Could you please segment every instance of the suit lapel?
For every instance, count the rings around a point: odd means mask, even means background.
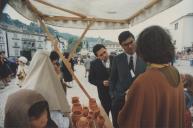
[[[121,59],[119,60],[122,61],[123,65],[122,69],[123,67],[126,72],[127,70],[127,74],[131,73],[130,72],[129,69],[129,65],[128,61],[127,56],[124,52],[123,55]]]
[[[98,66],[102,68],[101,69],[102,71],[106,70],[106,68],[100,59],[99,61],[98,59],[98,62],[100,66]]]
[[[143,71],[143,69],[144,71],[146,66],[144,65],[146,65],[141,58],[137,57],[136,65],[135,74],[137,75]]]

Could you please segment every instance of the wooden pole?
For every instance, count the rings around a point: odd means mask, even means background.
[[[161,0],[154,0],[151,2],[143,8],[141,9],[131,16],[128,18],[124,20],[129,21],[130,21],[141,14],[147,9],[151,7],[160,1]]]
[[[86,18],[74,17],[60,16],[47,16],[47,15],[42,18],[46,21],[76,21],[89,22],[93,21],[93,18],[88,17]],[[110,19],[98,18],[94,18],[94,21],[98,23],[104,22],[105,23],[117,23],[124,24],[128,24],[126,20],[125,19],[123,20],[116,20]]]
[[[41,19],[39,19],[39,21],[44,31],[47,35],[51,41],[52,45],[53,43],[54,49],[58,54],[67,68],[69,72],[70,72],[73,77],[73,79],[77,82],[79,86],[85,94],[87,97],[88,98],[90,99],[91,98],[90,96],[85,89],[79,80],[74,73],[74,71],[72,69],[70,64],[68,60],[64,58],[63,54],[61,53],[58,47],[58,40],[55,39],[51,34],[51,32],[50,34],[47,28]]]
[[[47,2],[40,0],[35,0],[38,2],[51,7],[55,8],[59,10],[61,10],[65,12],[67,12],[74,15],[78,16],[82,18],[86,18],[87,16],[79,13],[77,12],[76,12],[66,9],[58,7]]]
[[[49,39],[50,39],[53,46],[54,46],[54,50],[58,53],[63,62],[67,68],[68,70],[71,74],[74,80],[78,83],[79,87],[80,87],[87,97],[88,98],[90,99],[91,98],[90,96],[84,88],[83,86],[74,73],[72,69],[70,63],[69,65],[69,61],[66,60],[68,59],[65,59],[63,55],[60,51],[58,47],[58,40],[53,37],[51,33],[50,33],[48,29],[42,20],[42,14],[31,4],[29,0],[25,0],[27,1],[27,6],[28,4],[29,10],[30,8],[32,12],[35,13],[36,17],[37,17],[39,22],[40,22],[40,24],[44,31],[47,35]]]

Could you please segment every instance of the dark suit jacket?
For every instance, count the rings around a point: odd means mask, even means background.
[[[104,80],[108,80],[109,78],[110,73],[109,69],[108,69],[105,67],[100,59],[96,59],[92,61],[91,62],[89,74],[89,77],[88,78],[90,83],[96,86],[97,86],[99,96],[100,100],[102,97],[103,99],[105,95],[106,98],[106,95],[109,95],[109,87],[104,86],[103,83]]]
[[[61,70],[65,83],[66,82],[71,82],[73,79],[71,74],[68,70],[64,63],[62,61],[61,66],[60,70]],[[74,71],[74,63],[72,59],[70,61],[72,70]]]
[[[144,72],[146,68],[146,64],[145,63],[141,58],[137,57],[135,69],[134,74],[135,72],[135,78],[132,78],[129,67],[127,57],[128,56],[124,53],[122,53],[114,57],[112,66],[111,70],[110,81],[110,94],[111,98],[123,98],[125,95],[126,90],[130,87],[133,81],[140,73]]]

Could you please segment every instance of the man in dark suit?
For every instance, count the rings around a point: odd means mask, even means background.
[[[89,77],[89,82],[97,87],[98,93],[99,98],[104,109],[108,116],[111,108],[111,99],[109,93],[109,81],[110,69],[110,65],[109,56],[106,49],[104,45],[100,44],[96,44],[93,48],[93,53],[95,54],[96,58],[95,60],[91,61],[89,74],[88,79]]]
[[[135,40],[133,34],[128,31],[124,31],[119,35],[118,39],[121,46],[124,50],[124,52],[114,57],[112,67],[109,84],[110,92],[109,90],[112,101],[112,109],[111,107],[113,121],[113,125],[115,128],[119,128],[117,121],[118,114],[125,102],[125,94],[136,77],[141,73],[145,71],[146,66],[145,62],[136,55],[135,50],[136,46],[135,45]]]

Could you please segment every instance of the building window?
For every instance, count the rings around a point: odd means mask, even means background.
[[[16,48],[18,46],[17,42],[15,42],[14,45]]]
[[[173,45],[176,45],[176,40],[174,40],[173,43]]]
[[[27,49],[27,42],[23,42],[23,49]]]
[[[19,52],[20,54],[20,50],[19,49],[15,49],[15,56],[20,56]]]
[[[177,30],[178,28],[178,23],[175,23],[174,25],[174,29]]]
[[[41,50],[42,46],[40,43],[38,47],[39,48],[40,48]]]
[[[3,42],[3,37],[0,36],[0,42]]]
[[[4,44],[0,44],[0,51],[5,51],[5,47]]]
[[[15,32],[14,34],[14,38],[17,38],[17,34]]]

